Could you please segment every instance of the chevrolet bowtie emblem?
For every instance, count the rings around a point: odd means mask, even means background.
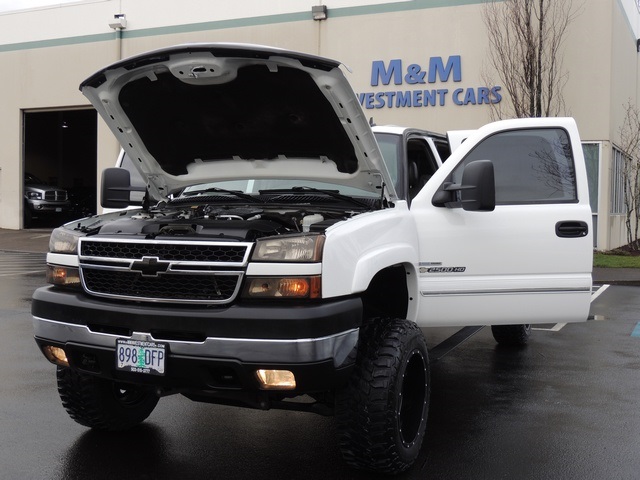
[[[169,262],[161,262],[158,257],[143,257],[141,260],[132,262],[129,270],[140,272],[144,276],[156,276],[160,273],[166,272],[169,268],[170,264]]]

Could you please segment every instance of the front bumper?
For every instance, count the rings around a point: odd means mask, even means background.
[[[70,202],[52,202],[45,200],[29,200],[28,202],[30,210],[36,213],[62,213],[69,212],[71,208]]]
[[[261,389],[254,373],[258,368],[291,370],[296,377],[296,394],[332,390],[344,384],[353,365],[362,315],[361,299],[352,298],[302,306],[235,305],[222,308],[169,307],[156,305],[114,302],[87,296],[80,292],[70,292],[50,287],[42,287],[33,294],[32,309],[35,338],[40,347],[51,345],[65,348],[71,367],[98,376],[119,381],[153,385],[170,390],[186,391],[195,394],[205,392],[223,398],[235,391],[255,392]],[[115,346],[117,337],[167,343],[166,375],[158,376],[118,371],[115,367]]]

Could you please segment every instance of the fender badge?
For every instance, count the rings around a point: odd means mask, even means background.
[[[466,267],[420,267],[420,273],[462,273],[466,271]]]

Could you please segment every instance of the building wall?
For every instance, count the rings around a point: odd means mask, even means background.
[[[345,71],[356,92],[363,95],[394,91],[440,90],[443,104],[399,108],[386,106],[364,110],[379,124],[405,124],[437,131],[475,128],[490,120],[490,106],[482,104],[455,105],[453,91],[461,88],[463,93],[485,87],[482,72],[486,65],[489,45],[482,20],[482,0],[339,0],[328,2],[329,19],[318,22],[311,19],[311,3],[298,0],[223,2],[202,2],[198,0],[89,0],[81,3],[0,15],[0,103],[0,124],[4,140],[0,145],[0,228],[19,228],[21,219],[21,112],[25,110],[88,107],[88,103],[77,89],[80,82],[99,68],[124,57],[178,43],[223,41],[266,44],[334,58],[343,62],[351,71]],[[617,217],[609,215],[611,146],[618,141],[623,104],[629,99],[637,104],[640,69],[635,42],[640,30],[640,18],[634,0],[583,0],[578,17],[570,24],[564,48],[564,68],[569,72],[565,92],[567,114],[576,117],[583,141],[602,143],[598,211],[600,227],[598,248],[611,248],[625,239]],[[434,83],[409,83],[404,77],[412,63],[424,71],[433,57],[445,61],[455,56],[460,56],[461,80],[437,78]],[[119,148],[102,121],[98,124],[98,172],[112,164]],[[394,59],[402,61],[402,83],[372,86],[372,62],[379,61],[387,68]],[[126,14],[127,28],[119,33],[107,25],[119,13]]]
[[[611,167],[613,146],[620,147],[620,132],[625,116],[625,108],[628,103],[638,106],[638,80],[640,73],[639,55],[637,45],[637,35],[640,31],[636,28],[639,17],[634,2],[615,2],[619,8],[612,8],[611,50],[609,54],[610,58],[610,74],[611,78],[609,92],[609,136],[611,148],[607,149],[608,159],[601,181],[609,187],[609,195],[603,200],[609,200],[611,195],[612,173]],[[627,243],[626,218],[625,214],[609,214],[606,227],[607,239],[606,248],[614,248]],[[611,211],[608,203],[603,209],[607,208],[607,214]]]
[[[610,105],[609,93],[611,89],[611,52],[613,48],[611,34],[608,28],[611,22],[615,1],[596,1],[585,1],[582,8],[568,28],[566,45],[564,51],[564,66],[568,75],[564,96],[567,108],[566,114],[576,118],[583,140],[595,141],[609,139]]]

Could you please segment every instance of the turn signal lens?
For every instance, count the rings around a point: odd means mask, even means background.
[[[43,352],[45,356],[50,362],[63,367],[69,367],[69,363],[64,349],[54,346],[48,345],[43,347]]]
[[[80,279],[79,270],[76,268],[48,265],[47,268],[47,282],[55,285],[68,286],[79,286],[81,282]]]
[[[286,370],[271,370],[261,369],[256,371],[256,375],[263,389],[270,389],[289,390],[297,388],[294,374],[290,371]]]
[[[281,279],[278,285],[278,288],[282,295],[286,297],[307,297],[309,293],[310,287],[308,279],[298,278],[292,278],[290,279]]]
[[[245,289],[245,297],[254,298],[320,298],[321,288],[321,277],[316,276],[312,277],[274,277],[252,278],[248,279]]]

